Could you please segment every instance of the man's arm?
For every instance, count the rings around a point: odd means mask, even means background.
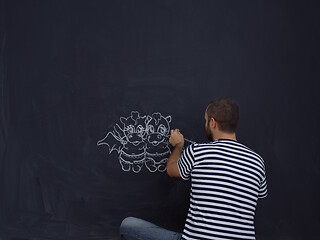
[[[180,133],[178,129],[174,129],[176,130],[171,130],[171,135],[169,141],[170,143],[174,148],[167,162],[167,174],[171,177],[181,177],[179,171],[177,162],[181,155],[184,144],[184,138],[182,134]]]

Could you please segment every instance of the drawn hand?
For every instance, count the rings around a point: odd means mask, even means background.
[[[176,130],[171,130],[171,135],[169,139],[170,144],[174,147],[181,147],[181,149],[184,145],[184,136],[180,133],[179,129],[174,129]]]

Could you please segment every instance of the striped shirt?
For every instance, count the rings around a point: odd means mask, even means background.
[[[198,240],[202,239],[219,240],[244,240],[255,239],[254,216],[258,198],[266,197],[267,193],[267,188],[264,161],[259,155],[244,145],[232,140],[220,139],[213,142],[205,144],[195,144],[191,145],[183,151],[178,161],[178,167],[181,177],[185,180],[191,179],[190,205],[183,233],[182,239]]]

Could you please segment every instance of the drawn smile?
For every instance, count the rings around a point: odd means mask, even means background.
[[[154,141],[150,143],[154,146],[160,145],[158,144],[161,142],[156,141]]]
[[[135,142],[131,142],[134,146],[138,146],[141,142],[142,141],[133,141]]]

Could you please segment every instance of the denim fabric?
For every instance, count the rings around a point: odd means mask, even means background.
[[[122,237],[122,239],[129,240],[180,240],[181,238],[181,233],[174,232],[160,227],[144,220],[132,217],[126,217],[121,224],[120,229],[120,234]]]

